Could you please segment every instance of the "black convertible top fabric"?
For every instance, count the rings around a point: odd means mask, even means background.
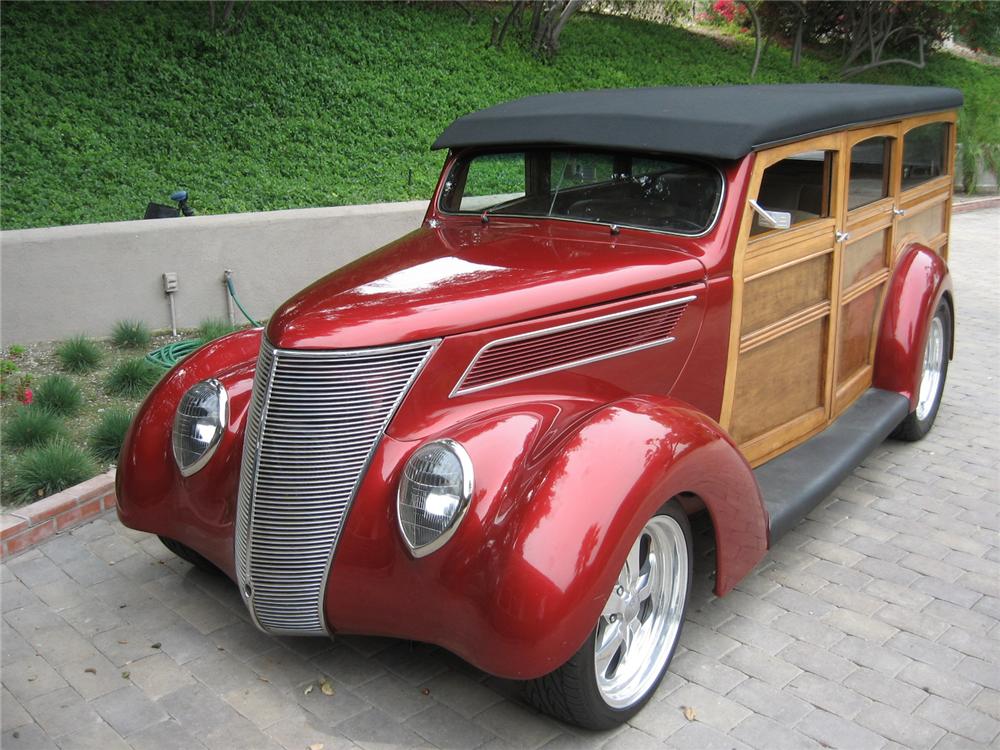
[[[434,141],[433,149],[493,145],[561,144],[676,153],[735,160],[763,146],[850,125],[956,108],[964,103],[961,91],[949,88],[851,84],[780,84],[770,85],[612,89],[531,96],[481,110],[457,119]]]

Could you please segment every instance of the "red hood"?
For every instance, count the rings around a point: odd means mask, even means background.
[[[430,229],[426,226],[322,278],[284,303],[271,318],[267,331],[268,339],[279,348],[331,349],[383,345],[447,336],[592,305],[704,279],[706,273],[700,261],[678,250],[644,244],[642,232],[625,232],[611,239],[606,228],[558,222],[524,223],[504,220],[486,225],[467,223]]]

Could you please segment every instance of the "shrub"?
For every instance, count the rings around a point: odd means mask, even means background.
[[[107,381],[107,388],[112,394],[130,397],[138,397],[144,395],[158,380],[162,373],[162,370],[143,358],[132,358],[124,361],[115,366],[109,375]]]
[[[9,356],[13,358],[17,358],[23,355],[26,350],[24,346],[15,344],[9,346],[8,351]]]
[[[133,412],[120,407],[113,407],[102,414],[99,422],[94,428],[90,436],[91,449],[97,457],[107,461],[116,461],[120,452],[127,431],[133,417]]]
[[[96,475],[100,469],[89,453],[60,438],[45,445],[27,450],[15,463],[10,488],[11,493],[16,500],[23,502],[30,502],[49,495],[84,481]]]
[[[112,342],[116,347],[137,349],[149,347],[152,337],[149,329],[144,322],[137,320],[120,320],[115,325],[112,334]]]
[[[198,331],[198,336],[202,342],[208,342],[233,332],[236,328],[224,320],[212,318],[203,320],[199,326]]]
[[[43,379],[33,391],[33,400],[37,406],[63,416],[72,416],[79,411],[83,403],[83,396],[78,386],[68,377],[61,375],[52,375]]]
[[[58,416],[46,409],[38,407],[29,407],[25,406],[14,409],[12,414],[5,416],[2,432],[3,440],[5,446],[16,449],[30,448],[42,445],[49,442],[62,433],[63,427],[62,423]]]
[[[101,361],[101,351],[94,342],[82,335],[78,335],[59,344],[56,348],[55,353],[61,364],[62,368],[70,372],[81,373],[95,369]]]

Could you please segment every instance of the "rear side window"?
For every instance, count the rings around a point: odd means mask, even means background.
[[[848,194],[848,209],[852,210],[889,196],[890,163],[893,139],[884,135],[867,139],[853,146],[851,154]]]
[[[947,167],[946,159],[949,130],[949,123],[937,122],[914,128],[904,135],[903,147],[902,188],[905,190],[945,174]]]
[[[721,201],[723,187],[722,174],[712,165],[685,158],[567,148],[537,148],[523,151],[503,151],[472,154],[459,160],[447,177],[440,203],[442,210],[452,213],[485,213],[489,215],[569,219],[580,221],[655,229],[677,234],[696,235],[707,231],[714,221]]]

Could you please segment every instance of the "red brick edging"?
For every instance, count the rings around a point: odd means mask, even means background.
[[[12,509],[0,517],[0,542],[4,559],[20,553],[57,533],[77,526],[116,506],[115,483],[115,472],[113,469],[80,484],[25,506]]]

